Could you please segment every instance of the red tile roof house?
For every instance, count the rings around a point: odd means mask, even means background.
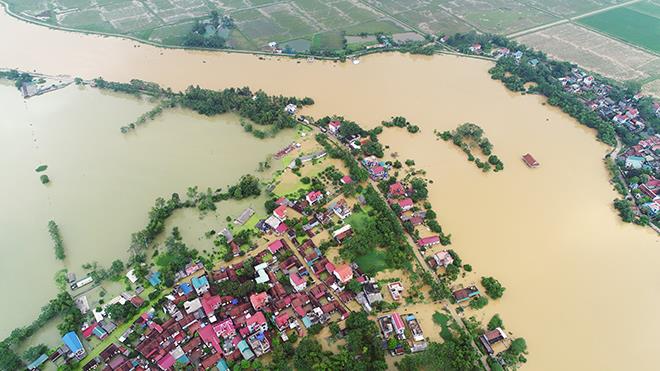
[[[660,180],[656,179],[651,179],[645,183],[645,186],[649,189],[657,193],[658,192],[660,192]]]
[[[340,180],[342,184],[349,184],[353,183],[353,179],[349,176],[347,175],[343,177],[342,176],[341,180]]]
[[[240,247],[235,243],[237,242],[234,241],[230,242],[230,246],[232,249],[233,256],[236,257],[240,255]]]
[[[384,167],[379,165],[379,166],[372,167],[368,170],[372,176],[372,178],[378,178],[383,177],[386,173],[385,169]]]
[[[275,317],[275,323],[278,330],[282,331],[288,327],[289,319],[290,318],[289,314],[285,312],[286,313],[281,313]]]
[[[285,221],[286,220],[286,216],[287,206],[283,205],[281,205],[274,209],[273,214],[273,215],[281,221]]]
[[[353,272],[351,267],[347,264],[340,264],[342,265],[337,265],[334,269],[333,273],[341,283],[346,283],[352,279],[353,277]]]
[[[258,312],[246,319],[246,325],[249,331],[252,333],[260,331],[267,331],[268,327],[266,319],[262,311],[258,311]]]
[[[496,329],[487,332],[480,336],[479,339],[481,343],[489,354],[493,354],[494,352],[491,346],[507,338],[506,334],[501,328],[497,327]]]
[[[210,322],[212,323],[216,321],[216,318],[214,314],[215,310],[219,308],[222,303],[222,299],[220,296],[214,295],[213,296],[207,293],[201,298],[201,304],[204,311]]]
[[[402,211],[406,211],[411,210],[414,205],[414,204],[413,200],[409,198],[406,198],[399,201],[398,200],[398,205],[401,207]]]
[[[438,266],[446,267],[454,262],[453,258],[449,252],[445,250],[443,250],[433,255],[433,259],[434,259]]]
[[[343,240],[348,237],[352,235],[353,232],[350,224],[347,224],[332,233],[332,237],[339,243],[342,243]]]
[[[414,226],[418,226],[422,224],[423,224],[424,219],[422,217],[416,216],[412,216],[408,221]]]
[[[232,338],[236,333],[234,325],[231,318],[227,318],[227,319],[213,326],[213,329],[218,337],[225,339]]]
[[[528,167],[533,168],[538,167],[539,165],[538,161],[530,154],[528,153],[524,155],[523,154],[522,159]]]
[[[325,296],[327,291],[326,290],[325,286],[322,285],[324,284],[316,284],[318,285],[312,287],[309,291],[315,299],[319,300]]]
[[[341,125],[341,123],[340,122],[335,120],[335,121],[330,122],[328,125],[328,129],[331,133],[336,134],[337,134]]]
[[[288,226],[284,223],[281,223],[275,230],[276,235],[280,235],[284,233],[288,230]]]
[[[392,314],[392,324],[393,322],[394,329],[398,337],[402,339],[406,339],[404,334],[405,330],[405,325],[401,317],[398,313],[397,314],[396,312]]]
[[[230,279],[226,270],[220,270],[218,271],[213,271],[211,275],[214,282],[220,282]]]
[[[310,204],[308,205],[312,205],[317,202],[323,199],[323,195],[322,192],[318,191],[312,191],[307,194],[305,200]]]
[[[284,243],[282,239],[278,239],[278,240],[272,242],[268,244],[268,249],[271,253],[272,254],[276,254],[283,246],[284,248]]]
[[[428,237],[422,238],[417,241],[418,246],[424,248],[432,246],[440,243],[440,237],[438,236],[432,236]]]
[[[394,197],[405,196],[406,194],[405,190],[401,183],[397,182],[392,184],[389,187],[388,196],[390,197]]]
[[[206,326],[201,328],[197,331],[200,337],[205,344],[210,345],[220,354],[222,354],[222,348],[220,344],[220,341],[217,334],[212,326]]]
[[[306,280],[297,273],[290,273],[289,278],[290,282],[296,292],[300,292],[304,291],[307,285],[307,284]]]
[[[460,289],[453,292],[452,295],[456,302],[459,303],[470,299],[479,295],[480,295],[480,292],[476,286],[471,286],[469,287]]]
[[[262,293],[254,294],[250,295],[249,299],[252,306],[255,310],[256,311],[260,310],[262,308],[267,304],[268,300],[268,294],[265,292],[260,292]]]
[[[176,360],[172,355],[168,353],[160,359],[159,359],[157,363],[159,368],[162,370],[167,370],[171,368],[176,362]]]

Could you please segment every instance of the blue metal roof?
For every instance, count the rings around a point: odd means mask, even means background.
[[[249,360],[255,357],[255,356],[251,349],[245,340],[241,340],[237,345],[241,354],[243,358]]]
[[[83,349],[82,343],[78,337],[75,332],[71,331],[63,336],[62,340],[67,347],[74,353],[78,352],[79,350]]]
[[[160,284],[161,283],[160,276],[161,275],[160,272],[153,272],[153,273],[149,275],[148,280],[152,286],[156,286]]]
[[[100,326],[96,326],[93,330],[93,333],[100,338],[102,337],[107,336],[107,332]]]
[[[48,358],[49,357],[45,354],[43,354],[40,356],[26,367],[31,370],[32,370],[37,368],[45,362]]]
[[[201,287],[205,286],[209,284],[207,279],[206,276],[201,276],[203,277],[194,277],[191,282],[193,286],[195,289],[199,289]]]
[[[216,367],[217,367],[219,371],[228,371],[229,369],[227,364],[224,359],[222,359],[217,363]]]
[[[189,294],[193,289],[190,284],[186,283],[182,283],[179,287],[180,289],[183,293],[185,295]]]

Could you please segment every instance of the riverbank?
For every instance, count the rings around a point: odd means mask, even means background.
[[[246,50],[231,48],[214,48],[194,47],[179,45],[169,45],[139,38],[124,34],[89,31],[55,25],[32,18],[13,12],[5,1],[0,0],[0,5],[3,9],[5,13],[21,21],[38,26],[54,30],[83,34],[84,35],[106,37],[114,37],[122,39],[129,40],[143,44],[165,49],[185,50],[196,51],[207,51],[223,53],[230,53],[245,54],[259,56],[284,57],[298,60],[302,59],[313,60],[340,61],[344,62],[347,60],[356,59],[365,56],[376,54],[395,52],[407,52],[404,47],[394,47],[375,49],[365,49],[350,53],[344,57],[333,57],[307,53],[298,53],[292,54],[262,51],[256,50]],[[471,58],[489,60],[494,60],[493,58],[486,56],[473,55],[460,53],[453,51],[442,45],[433,52],[436,53],[461,56]]]

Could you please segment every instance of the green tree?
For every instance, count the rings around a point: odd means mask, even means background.
[[[504,293],[505,289],[498,280],[492,277],[482,277],[481,283],[486,290],[486,294],[492,298],[495,299],[501,298]]]
[[[48,352],[48,348],[46,345],[42,344],[38,344],[38,345],[33,346],[28,349],[24,352],[22,356],[23,360],[27,363],[30,363],[36,359],[43,354],[45,354]]]
[[[332,322],[329,326],[330,331],[333,337],[336,337],[340,332],[341,331],[339,326],[336,322]]]
[[[470,303],[470,307],[477,310],[482,308],[486,306],[488,303],[488,299],[485,297],[482,296],[472,300]]]
[[[18,370],[24,369],[24,365],[20,357],[14,353],[14,351],[10,349],[10,347],[3,342],[0,345],[0,369],[5,371]]]
[[[121,260],[117,259],[112,262],[109,272],[110,277],[116,280],[117,279],[121,278],[123,272],[125,268],[124,264]]]
[[[65,254],[64,250],[63,241],[61,237],[59,228],[57,224],[51,219],[48,223],[48,228],[50,236],[54,244],[55,255],[58,260],[62,260],[65,258]]]
[[[494,329],[499,327],[502,328],[504,327],[503,322],[499,315],[500,314],[495,314],[489,321],[487,325],[488,330],[494,330]]]
[[[348,282],[347,287],[350,291],[356,294],[362,291],[362,286],[357,280],[353,278]]]

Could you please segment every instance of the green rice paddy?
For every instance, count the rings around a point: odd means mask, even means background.
[[[634,45],[644,48],[660,54],[660,16],[660,7],[652,3],[640,3],[635,6],[617,8],[580,19],[580,23],[593,29]]]

